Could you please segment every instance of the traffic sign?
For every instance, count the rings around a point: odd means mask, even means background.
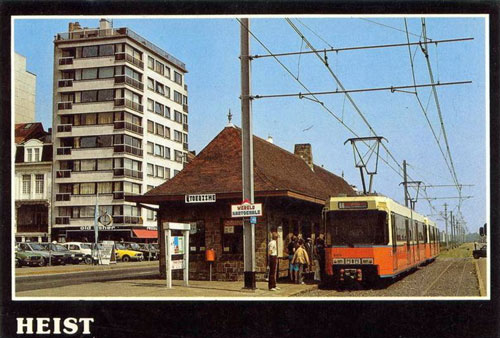
[[[250,223],[253,224],[257,224],[257,217],[255,216],[251,216],[250,219]]]

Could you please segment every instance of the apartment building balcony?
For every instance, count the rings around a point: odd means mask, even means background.
[[[114,101],[114,107],[123,107],[131,109],[138,112],[143,113],[143,105],[125,98],[116,98]]]
[[[120,84],[124,83],[132,87],[141,91],[145,90],[144,89],[144,85],[141,82],[126,75],[115,75],[114,79],[114,83],[116,84]]]
[[[121,224],[125,225],[132,224],[143,224],[143,220],[142,216],[133,216],[117,215],[113,215],[113,223],[116,224]]]
[[[96,194],[86,195],[72,195],[69,193],[67,193],[70,197],[64,200],[58,200],[57,195],[61,195],[64,193],[58,193],[56,196],[56,200],[53,205],[57,207],[70,206],[95,206],[96,202]],[[113,194],[99,194],[99,205],[111,205],[113,202]]]
[[[115,83],[113,78],[106,78],[104,79],[100,79],[78,80],[59,80],[58,82],[59,86],[58,91],[60,93],[75,92],[92,90],[96,90],[109,89],[114,87]],[[71,85],[65,86],[61,86],[62,81],[71,81]]]
[[[114,122],[114,130],[123,130],[130,131],[137,134],[142,135],[143,135],[143,127],[133,124],[129,122],[121,121],[118,121]]]
[[[72,125],[70,124],[61,124],[57,126],[57,132],[60,133],[71,133],[72,131]],[[64,135],[59,135],[62,136],[66,136]],[[70,136],[69,134],[68,136]]]
[[[61,66],[69,65],[73,65],[74,56],[70,56],[68,57],[63,57],[59,58],[58,63]]]
[[[116,53],[115,56],[115,61],[125,61],[128,63],[133,65],[142,70],[144,69],[144,65],[143,61],[137,58],[136,58],[129,54],[124,52],[120,53]]]
[[[58,86],[59,88],[72,87],[73,85],[73,79],[61,79],[63,80],[58,80]]]
[[[67,169],[69,170],[57,170],[56,173],[56,178],[70,178],[71,176],[71,170]]]
[[[115,107],[113,101],[93,102],[74,102],[68,101],[66,102],[58,102],[58,108],[59,112],[64,114],[71,113],[88,113],[109,111],[113,111]]]
[[[55,183],[60,184],[66,183],[89,182],[87,181],[96,182],[107,182],[112,181],[116,178],[113,174],[113,169],[108,170],[90,171],[82,171],[62,170],[56,171],[56,179]],[[59,176],[59,172],[61,172],[62,176]]]
[[[71,101],[66,101],[62,102],[58,102],[57,104],[58,110],[71,110],[73,106],[73,102]]]
[[[72,147],[58,147],[56,150],[56,154],[59,155],[71,155],[72,149]]]
[[[71,193],[57,193],[56,196],[56,201],[70,201],[71,199]]]
[[[113,124],[101,124],[97,125],[84,125],[72,126],[72,132],[69,136],[77,137],[77,136],[100,135],[108,135],[113,134],[114,130]],[[64,135],[57,135],[62,137]]]
[[[114,152],[117,153],[125,153],[140,157],[142,158],[143,154],[143,150],[142,149],[133,147],[129,145],[123,144],[121,145],[114,145]]]
[[[143,172],[125,168],[117,168],[113,170],[113,175],[115,178],[120,177],[127,177],[139,180],[142,180],[143,178]]]
[[[109,158],[113,157],[114,153],[114,150],[112,146],[111,147],[91,148],[73,148],[72,151],[74,158],[83,159]],[[66,158],[62,158],[60,159],[64,159]]]
[[[70,216],[58,216],[56,217],[55,218],[55,224],[58,225],[69,225],[70,223]]]

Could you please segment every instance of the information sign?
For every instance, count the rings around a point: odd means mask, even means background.
[[[185,203],[212,203],[216,202],[216,194],[195,194],[191,195],[185,195]]]
[[[261,203],[257,203],[251,204],[248,200],[244,200],[241,204],[231,205],[231,217],[234,218],[248,217],[255,216],[262,216],[262,205]]]

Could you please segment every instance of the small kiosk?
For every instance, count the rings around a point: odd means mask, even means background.
[[[172,288],[172,269],[184,269],[183,274],[184,286],[189,286],[188,279],[189,281],[189,250],[187,249],[189,246],[189,232],[191,227],[189,223],[184,223],[164,222],[163,227],[165,235],[164,244],[165,242],[166,281],[167,288]],[[171,236],[171,230],[181,230],[184,236]],[[172,255],[183,255],[183,260],[173,260]]]

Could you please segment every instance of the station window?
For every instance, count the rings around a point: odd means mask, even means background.
[[[223,254],[243,254],[243,225],[242,220],[238,219],[222,219],[221,225],[222,227],[222,248]]]
[[[189,247],[191,253],[200,253],[206,251],[205,242],[205,226],[204,221],[200,220],[202,221],[188,222],[191,224],[191,228],[189,238]]]

